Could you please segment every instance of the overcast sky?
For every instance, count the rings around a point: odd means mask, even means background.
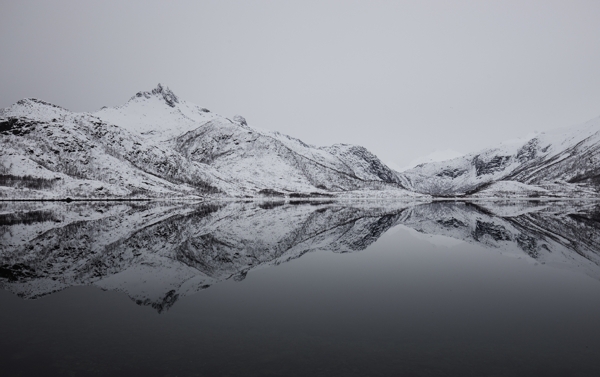
[[[386,161],[401,166],[419,156],[446,149],[467,152],[530,133],[579,123],[600,115],[600,1],[305,1],[12,1],[0,0],[0,107],[6,107],[24,97],[37,97],[78,112],[123,104],[138,91],[152,89],[160,81],[181,97],[225,116],[244,115],[252,126],[279,131],[320,146],[341,142],[364,145]]]

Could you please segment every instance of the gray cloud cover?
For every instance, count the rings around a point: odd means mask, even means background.
[[[532,132],[574,124],[600,115],[600,1],[305,1],[287,2],[265,1],[206,1],[182,2],[134,1],[4,1],[0,2],[0,107],[6,107],[24,97],[37,97],[76,111],[87,111],[122,104],[137,91],[150,89],[161,81],[185,99],[224,115],[243,114],[254,127],[281,131],[318,145],[342,142],[365,145],[385,161],[403,165],[417,156],[448,148],[466,152]]]

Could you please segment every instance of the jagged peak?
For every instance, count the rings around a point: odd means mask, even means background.
[[[359,145],[343,143],[337,143],[330,146],[324,147],[322,148],[326,149],[333,149],[342,151],[349,151],[353,152],[360,151],[366,151],[370,153],[365,147]]]
[[[136,95],[132,97],[132,100],[143,97],[147,99],[151,98],[153,96],[159,96],[163,98],[167,104],[171,107],[175,107],[178,102],[179,104],[179,98],[166,86],[164,86],[160,83],[158,83],[157,87],[149,91],[140,92],[136,93]]]
[[[348,148],[353,147],[356,145],[344,143],[337,143],[332,145],[331,146],[331,147],[340,148]]]
[[[241,125],[242,126],[247,126],[247,122],[245,118],[243,116],[239,115],[235,115],[233,118],[233,121]]]

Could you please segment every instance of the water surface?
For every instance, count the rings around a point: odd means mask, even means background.
[[[0,359],[6,375],[241,376],[387,376],[392,375],[447,376],[595,376],[600,375],[600,226],[600,208],[595,202],[439,203],[366,202],[362,203],[242,203],[217,204],[163,203],[5,203],[0,205],[0,318]]]

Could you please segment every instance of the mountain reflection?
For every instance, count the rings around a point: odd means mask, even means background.
[[[122,291],[139,304],[151,306],[160,312],[172,306],[180,297],[195,293],[225,279],[243,280],[249,270],[260,266],[277,265],[319,249],[342,253],[364,250],[390,228],[401,225],[430,236],[445,236],[445,240],[455,239],[534,259],[540,263],[575,270],[600,280],[600,228],[600,209],[596,203],[519,202],[515,203],[480,202],[444,202],[422,203],[390,202],[361,203],[315,202],[296,204],[278,202],[198,204],[164,203],[0,203],[0,286],[24,298],[36,298],[71,286],[92,284],[103,289]]]

